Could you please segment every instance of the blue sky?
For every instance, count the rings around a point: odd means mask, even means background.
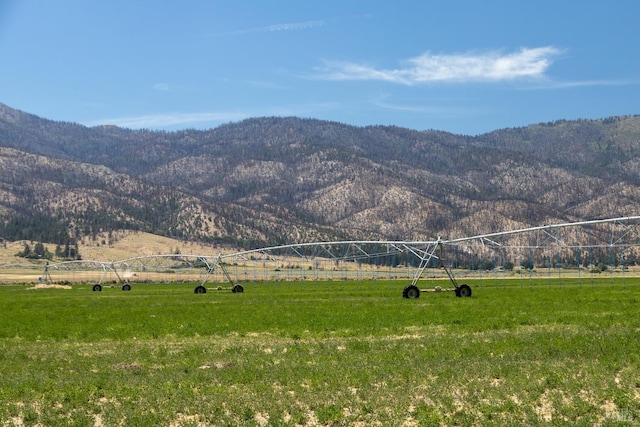
[[[619,115],[640,114],[640,25],[640,1],[633,0],[441,1],[366,1],[350,0],[266,1],[21,0],[0,0],[0,103],[47,118],[89,125],[112,124],[124,127],[174,130],[188,128],[206,129],[250,117],[269,116],[294,116],[336,121],[354,125],[395,125],[419,130],[434,129],[472,136],[497,129],[565,119],[592,119]]]

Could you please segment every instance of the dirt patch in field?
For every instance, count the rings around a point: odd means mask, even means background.
[[[72,289],[72,287],[68,285],[51,285],[39,284],[32,287],[27,288],[28,290],[49,289],[66,289],[64,290]]]
[[[207,363],[199,367],[199,369],[209,369],[213,367],[217,369],[222,369],[229,368],[235,366],[235,362],[216,362],[214,363]]]

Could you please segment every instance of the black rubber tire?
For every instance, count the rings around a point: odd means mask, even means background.
[[[465,284],[461,284],[458,288],[458,295],[460,297],[471,297],[472,293],[471,287],[469,285]]]
[[[232,292],[235,293],[240,293],[244,292],[244,288],[241,285],[237,284],[232,287]]]
[[[102,290],[102,286],[99,284],[95,284],[92,289],[95,292],[101,292]]]
[[[206,289],[204,286],[200,285],[194,289],[194,293],[197,294],[205,294],[207,290]]]
[[[131,286],[129,284],[125,284],[122,286],[122,290],[125,291],[129,291],[131,290]]]
[[[420,294],[420,291],[418,287],[414,285],[409,285],[403,289],[403,297],[409,299],[415,299],[419,298]]]

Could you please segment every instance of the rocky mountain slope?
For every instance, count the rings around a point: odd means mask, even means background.
[[[333,122],[288,117],[250,119],[204,131],[190,130],[175,132],[136,131],[107,126],[89,128],[77,124],[49,121],[0,104],[0,236],[8,240],[27,239],[57,242],[66,238],[89,237],[103,231],[130,229],[189,240],[239,244],[245,246],[341,238],[429,239],[439,235],[454,237],[559,222],[639,214],[640,199],[640,116],[613,117],[600,120],[559,121],[513,129],[504,129],[473,137],[437,131],[417,131],[395,127],[355,127]]]

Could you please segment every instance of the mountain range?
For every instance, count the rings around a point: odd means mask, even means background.
[[[169,237],[243,247],[335,239],[432,239],[438,236],[452,238],[560,222],[638,215],[640,203],[640,115],[588,120],[561,120],[469,136],[434,130],[420,131],[391,126],[357,127],[330,121],[291,117],[252,118],[206,130],[187,129],[173,132],[125,129],[113,126],[87,127],[79,124],[47,120],[0,103],[0,238],[60,243],[93,237],[118,230],[139,230]]]

